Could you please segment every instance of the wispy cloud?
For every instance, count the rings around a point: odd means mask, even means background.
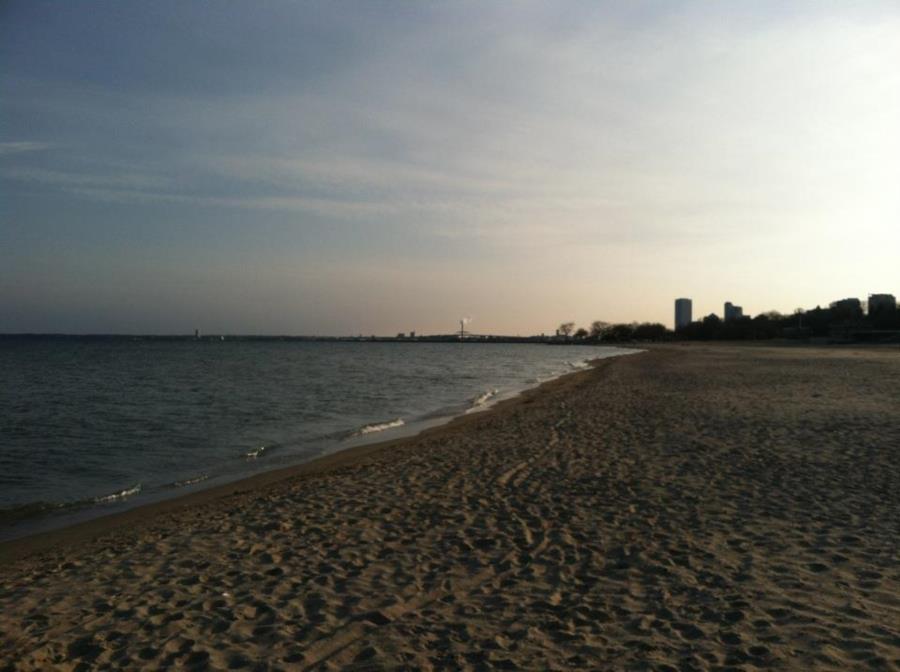
[[[111,190],[120,189],[131,191],[140,189],[145,190],[156,189],[170,185],[172,180],[161,176],[137,173],[95,174],[83,172],[74,172],[33,168],[11,168],[3,171],[3,176],[9,179],[39,183],[66,188],[95,188]]]
[[[0,156],[6,155],[17,154],[32,152],[37,152],[47,150],[54,146],[50,143],[39,142],[31,141],[10,141],[6,142],[0,142]]]

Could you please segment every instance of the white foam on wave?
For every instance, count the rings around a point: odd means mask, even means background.
[[[383,431],[403,426],[405,425],[405,421],[401,418],[396,418],[396,419],[389,421],[378,423],[369,424],[362,427],[353,433],[354,436],[359,436]]]
[[[570,368],[577,370],[588,368],[590,365],[589,360],[582,360],[578,361],[568,361],[567,364]]]
[[[103,496],[95,497],[93,501],[98,504],[103,503],[109,503],[125,499],[139,493],[142,489],[142,485],[139,483],[132,487],[124,489],[120,491]]]
[[[499,390],[497,389],[490,389],[477,396],[470,401],[470,407],[466,410],[469,412],[481,409],[487,403],[498,394]]]
[[[179,481],[174,482],[174,487],[184,487],[199,483],[209,479],[209,476],[205,474],[199,476]]]
[[[261,446],[254,449],[244,454],[245,459],[256,459],[260,457],[264,454],[267,449],[267,446]]]

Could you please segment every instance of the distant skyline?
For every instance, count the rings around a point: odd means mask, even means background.
[[[732,301],[749,314],[825,306],[833,300],[884,292],[900,295],[900,114],[900,6],[895,2],[604,3],[600,2],[312,2],[222,3],[11,0],[0,4],[0,332],[159,333],[383,334],[452,332],[466,315],[473,333],[550,334],[562,321],[661,322],[671,327],[674,298],[691,297],[695,321]]]

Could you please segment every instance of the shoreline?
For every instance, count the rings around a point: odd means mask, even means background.
[[[900,490],[900,415],[900,358],[893,349],[755,348],[715,346],[651,348],[640,356],[603,359],[598,367],[558,378],[497,406],[407,439],[382,442],[151,509],[139,510],[46,540],[32,540],[0,568],[0,668],[15,670],[140,668],[211,669],[340,669],[753,669],[880,670],[900,667]]]
[[[385,439],[374,438],[370,441],[336,450],[290,466],[278,467],[158,501],[141,504],[119,511],[100,515],[44,531],[29,533],[0,541],[0,575],[7,564],[56,547],[83,543],[128,525],[144,524],[158,516],[209,503],[234,494],[258,491],[292,478],[312,477],[358,463],[384,451],[405,447],[421,439],[440,436],[445,432],[465,431],[470,422],[522,402],[528,397],[545,392],[564,379],[591,373],[606,363],[631,354],[641,354],[640,349],[612,356],[589,360],[586,368],[563,373],[556,377],[512,393],[511,397],[501,399],[481,410],[470,409],[458,415],[438,419],[436,425],[427,427],[409,435]]]

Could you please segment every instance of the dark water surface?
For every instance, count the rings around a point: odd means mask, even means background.
[[[0,342],[0,512],[5,521],[0,536],[14,536],[34,529],[34,513],[87,512],[94,515],[212,485],[258,471],[296,463],[367,440],[390,438],[482,407],[542,381],[584,366],[587,360],[630,352],[619,348],[515,344],[250,341],[9,339]],[[27,514],[30,523],[10,524]]]

